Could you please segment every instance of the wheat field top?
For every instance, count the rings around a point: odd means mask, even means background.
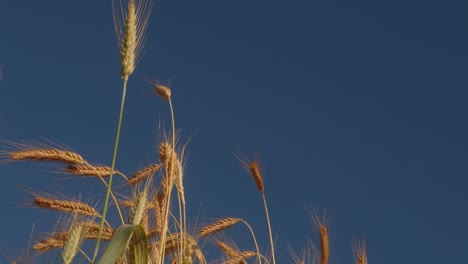
[[[269,251],[268,229],[258,188],[237,157],[259,153],[278,263],[289,263],[289,247],[299,250],[319,234],[307,210],[313,208],[321,215],[325,214],[330,236],[330,263],[353,263],[352,240],[357,237],[365,237],[369,263],[467,263],[468,211],[468,67],[467,1],[456,0],[450,4],[413,0],[378,3],[370,1],[217,1],[157,0],[153,8],[138,66],[129,81],[116,168],[127,176],[159,159],[158,143],[162,138],[161,132],[171,128],[170,114],[166,102],[154,94],[152,84],[157,81],[170,84],[180,143],[185,145],[185,198],[187,202],[187,226],[197,228],[227,217],[238,217],[246,220],[255,230],[263,252]],[[5,1],[0,6],[0,70],[0,139],[17,142],[53,143],[81,154],[96,164],[110,166],[121,93],[119,50],[113,26],[111,1],[51,1]],[[14,255],[26,248],[32,231],[33,241],[52,229],[60,214],[36,208],[32,193],[54,192],[57,197],[78,197],[102,209],[105,189],[102,183],[85,177],[75,178],[52,164],[5,162],[0,161],[0,205],[4,212],[0,221],[0,257]],[[245,228],[235,226],[229,233],[235,241],[247,236]],[[252,249],[254,244],[250,240],[238,243],[241,248]],[[121,188],[122,181],[116,176],[115,188]]]

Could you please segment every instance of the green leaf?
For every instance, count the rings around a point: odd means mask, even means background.
[[[107,248],[99,262],[99,264],[114,264],[124,253],[131,239],[133,239],[134,248],[129,250],[134,250],[135,264],[148,264],[148,253],[147,238],[143,228],[139,225],[132,225],[124,224],[117,229],[114,234]]]

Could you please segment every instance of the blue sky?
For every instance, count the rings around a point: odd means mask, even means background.
[[[333,263],[352,263],[351,242],[355,236],[366,236],[369,263],[466,263],[468,208],[468,126],[467,119],[468,25],[466,1],[328,1],[316,0],[268,1],[158,0],[151,16],[143,57],[130,81],[117,166],[128,175],[157,158],[155,151],[161,123],[169,123],[167,104],[151,92],[152,88],[143,79],[173,80],[172,84],[177,126],[182,132],[181,141],[189,141],[186,178],[188,211],[193,223],[231,216],[243,217],[253,225],[266,248],[268,242],[260,197],[253,182],[241,167],[233,152],[240,150],[249,154],[256,150],[260,151],[273,229],[278,239],[277,249],[283,263],[287,263],[287,246],[300,247],[315,234],[306,207],[326,212],[331,231]],[[0,85],[0,137],[12,141],[47,139],[66,145],[95,163],[110,164],[121,91],[119,58],[112,20],[111,1],[5,1],[0,8],[0,28],[3,35],[0,45],[0,59],[4,72]],[[38,235],[51,229],[57,215],[25,206],[32,197],[18,189],[18,185],[42,192],[58,187],[68,195],[100,198],[104,188],[88,179],[78,179],[51,172],[53,167],[36,164],[7,163],[0,166],[2,200],[0,204],[8,213],[3,214],[0,227],[0,249],[26,248],[33,221]],[[236,237],[245,238],[243,228],[233,230]]]

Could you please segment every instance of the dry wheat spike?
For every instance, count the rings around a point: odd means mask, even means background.
[[[92,207],[84,203],[76,201],[61,200],[55,199],[51,199],[39,196],[34,197],[34,204],[44,208],[55,209],[61,211],[72,213],[75,213],[83,215],[92,216],[99,216],[98,211]]]
[[[233,218],[229,217],[229,218],[222,219],[206,226],[202,228],[199,232],[199,237],[204,237],[211,234],[222,231],[230,227],[239,222],[243,221],[243,219],[241,218]]]

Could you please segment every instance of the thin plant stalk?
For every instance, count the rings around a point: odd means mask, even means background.
[[[275,255],[274,244],[273,239],[271,226],[268,209],[267,203],[266,199],[265,194],[266,193],[262,192],[262,197],[264,204],[266,216],[269,233],[271,247],[272,253],[272,258],[273,264],[276,264]]]
[[[251,234],[256,248],[258,259],[258,263],[261,264],[261,256],[258,244],[256,238],[255,234],[252,228],[246,221],[242,219],[241,222],[245,224],[248,228]]]
[[[168,220],[169,210],[171,199],[171,195],[173,184],[174,179],[173,179],[172,175],[166,175],[169,176],[169,181],[167,195],[168,195],[163,217],[163,223],[160,241],[161,241],[160,253],[161,259],[160,257],[161,262],[159,263],[163,264],[165,255],[164,253],[166,236],[167,231],[168,227]],[[176,138],[175,129],[175,120],[172,102],[171,98],[168,99],[171,113],[172,133],[172,147],[173,151],[171,153],[171,157],[169,157],[169,161],[171,161],[171,167],[169,171],[166,168],[166,173],[174,173],[174,159],[173,155],[175,154],[175,136]],[[181,225],[184,223],[180,223]]]
[[[94,263],[96,259],[99,249],[100,242],[106,216],[108,208],[109,196],[110,196],[113,177],[113,172],[114,172],[119,143],[120,133],[123,117],[124,108],[125,102],[128,77],[124,78],[122,98],[118,123],[116,136],[113,155],[112,160],[111,168],[111,172],[109,178],[108,188],[107,188],[103,211],[101,218],[100,225],[94,253],[92,261]]]

